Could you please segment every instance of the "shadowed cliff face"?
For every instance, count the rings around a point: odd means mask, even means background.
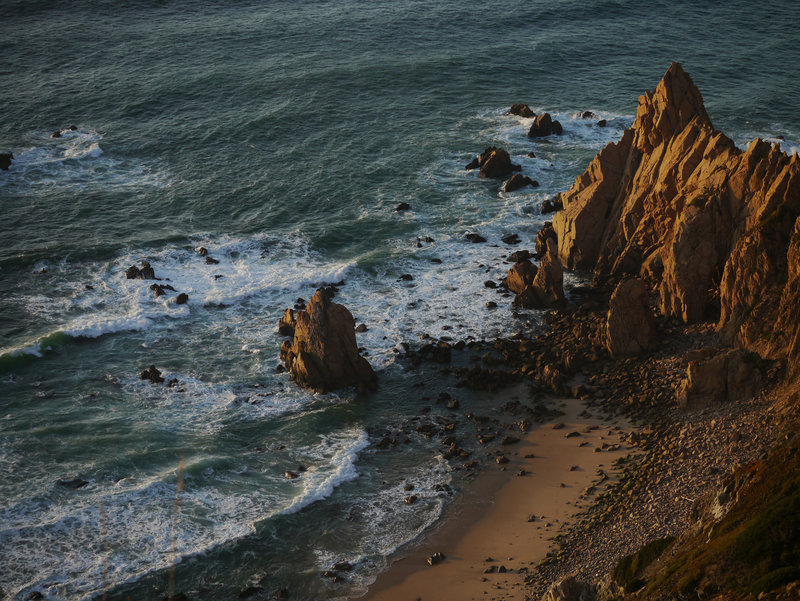
[[[553,220],[561,260],[567,268],[593,270],[600,279],[617,279],[625,275],[640,275],[660,292],[660,311],[688,323],[719,316],[718,328],[726,339],[775,358],[800,353],[800,322],[796,309],[800,304],[798,259],[800,255],[800,160],[761,140],[755,140],[746,151],[740,151],[728,137],[713,128],[699,91],[679,64],[673,63],[655,90],[640,96],[636,120],[619,141],[604,148],[568,191],[560,195],[565,207]]]

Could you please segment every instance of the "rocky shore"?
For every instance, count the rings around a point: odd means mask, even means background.
[[[633,451],[615,462],[614,478],[604,468],[579,497],[580,510],[558,535],[544,558],[529,558],[536,567],[516,568],[526,576],[508,588],[487,586],[493,576],[483,576],[465,593],[475,599],[541,599],[549,601],[609,601],[613,599],[797,599],[800,592],[800,383],[797,379],[800,349],[800,160],[759,139],[743,152],[712,125],[698,89],[679,64],[673,63],[655,90],[640,97],[636,120],[619,142],[607,145],[570,189],[545,204],[558,212],[537,238],[537,253],[519,251],[504,283],[521,307],[556,306],[547,313],[544,333],[471,346],[488,352],[472,367],[452,369],[462,386],[493,391],[514,382],[528,382],[536,395],[572,396],[584,401],[588,412],[625,416],[639,426],[614,447]],[[560,292],[562,266],[592,278],[591,284]],[[481,168],[500,151],[491,147],[467,168]],[[449,356],[449,344],[431,347]],[[538,267],[529,260],[541,256]]]

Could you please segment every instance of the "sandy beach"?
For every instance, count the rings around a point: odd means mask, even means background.
[[[554,537],[578,514],[587,488],[600,481],[602,470],[612,477],[597,488],[597,492],[613,481],[613,462],[630,451],[619,440],[630,430],[630,424],[619,417],[609,421],[598,414],[587,412],[584,402],[574,399],[565,399],[559,403],[564,416],[530,431],[508,456],[510,462],[502,466],[491,466],[483,473],[446,514],[443,523],[421,541],[402,551],[387,571],[380,576],[363,599],[370,601],[457,601],[484,599],[525,600],[524,579],[530,569],[555,547]],[[447,558],[432,566],[428,565],[427,558],[438,551]]]

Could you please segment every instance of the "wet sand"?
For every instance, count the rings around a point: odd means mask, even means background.
[[[584,402],[567,398],[563,403],[564,416],[530,431],[518,444],[508,448],[509,464],[489,466],[445,515],[443,522],[422,540],[401,552],[385,573],[380,575],[363,599],[368,601],[452,601],[487,600],[525,601],[524,580],[527,572],[555,546],[553,539],[580,510],[580,495],[599,478],[598,469],[613,475],[613,462],[630,451],[623,444],[616,450],[595,451],[598,447],[620,444],[620,435],[630,431],[631,425],[621,417],[608,421],[598,414],[586,415]],[[434,566],[428,565],[427,558],[436,552],[442,552],[447,558]]]

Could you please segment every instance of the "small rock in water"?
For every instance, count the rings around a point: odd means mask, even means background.
[[[151,383],[155,384],[164,382],[164,378],[161,376],[161,372],[154,365],[150,365],[147,369],[143,370],[140,374],[140,380],[150,380]]]
[[[335,564],[334,563],[333,569],[339,571],[350,571],[354,568],[353,567],[351,563],[344,561],[346,562],[339,562]]]
[[[208,255],[208,251],[205,247],[201,246],[196,249],[198,253],[201,257],[205,257]]]
[[[61,486],[73,489],[79,489],[84,487],[88,485],[88,481],[84,480],[80,478],[72,478],[70,479],[60,479],[56,482]]]
[[[445,560],[446,558],[444,554],[440,552],[436,552],[427,558],[427,561],[430,566],[433,566]]]
[[[175,303],[179,305],[187,303],[189,299],[188,295],[185,293],[181,293],[176,297],[175,298]]]
[[[417,501],[418,497],[415,495],[410,495],[412,496],[405,497],[404,500],[407,505],[411,505],[415,503]]]
[[[411,210],[411,205],[405,202],[400,202],[395,208],[395,212],[403,212]]]
[[[208,265],[214,264],[218,264],[219,262],[219,260],[215,259],[210,256],[206,256],[205,259],[206,264],[210,264]]]
[[[518,234],[514,233],[501,238],[501,240],[504,244],[513,245],[520,243],[520,239]]]
[[[413,281],[414,277],[410,274],[402,274],[398,280],[399,281]]]
[[[603,119],[602,119],[597,122],[597,126],[600,127],[606,127],[607,125],[607,120]]]
[[[299,477],[298,474],[295,473],[289,470],[286,470],[284,474],[285,478],[290,479],[295,479]]]
[[[467,240],[473,243],[484,243],[488,240],[479,234],[475,233],[469,233],[464,236]]]
[[[277,589],[272,593],[272,599],[284,599],[289,597],[289,589],[286,587],[281,587]]]
[[[262,591],[262,587],[253,586],[255,587],[248,587],[244,589],[238,593],[238,599],[246,599]]]

